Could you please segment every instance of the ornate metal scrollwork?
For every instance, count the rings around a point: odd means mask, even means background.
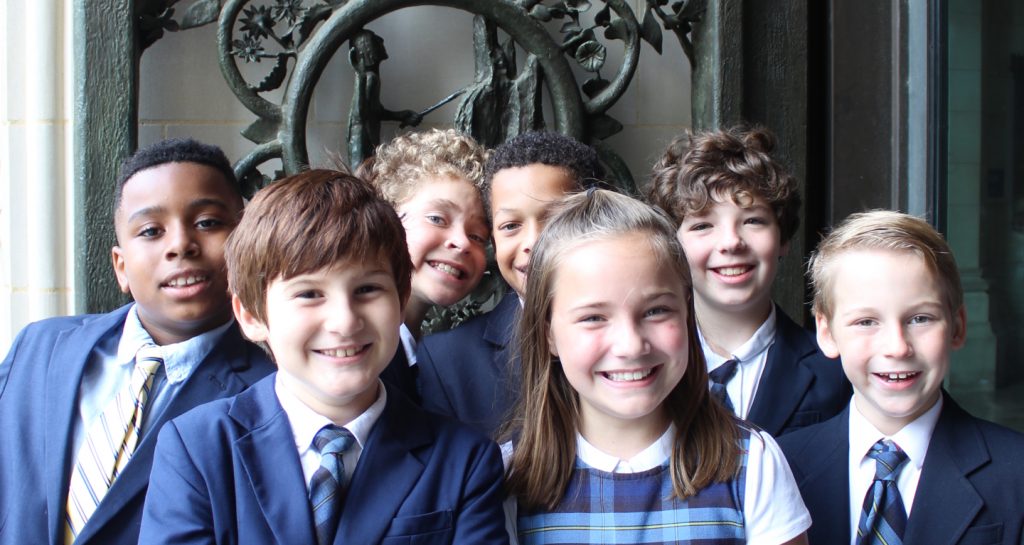
[[[628,190],[635,189],[630,171],[604,140],[622,130],[622,124],[607,113],[628,88],[637,67],[642,39],[661,53],[662,27],[674,33],[693,64],[693,50],[688,38],[690,25],[702,12],[702,1],[647,0],[641,22],[625,0],[437,0],[197,0],[188,5],[180,21],[173,19],[176,0],[143,1],[139,16],[140,40],[147,46],[167,31],[177,31],[217,21],[219,57],[222,74],[239,101],[258,118],[241,133],[257,145],[235,165],[250,192],[270,181],[257,168],[270,159],[281,158],[285,174],[295,173],[308,162],[305,132],[311,94],[332,55],[347,44],[356,84],[349,114],[348,154],[351,164],[358,164],[379,142],[379,130],[382,120],[414,126],[442,104],[458,99],[454,124],[490,147],[526,130],[550,127],[590,143],[598,149],[614,183]],[[388,56],[382,40],[363,26],[395,10],[418,5],[447,6],[474,14],[473,41],[476,66],[474,80],[422,111],[388,109],[381,104],[379,66]],[[268,62],[270,67],[257,83],[247,82],[238,64]],[[623,61],[611,75],[606,69],[610,42],[621,42]],[[546,88],[554,117],[550,123],[543,118],[542,93]],[[284,86],[281,103],[273,103],[262,95]],[[578,84],[570,63],[586,76]],[[521,64],[516,61],[517,45],[525,54]],[[559,23],[560,40],[548,29]]]

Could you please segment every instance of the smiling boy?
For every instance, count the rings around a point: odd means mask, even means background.
[[[259,348],[244,340],[232,319],[222,247],[241,215],[242,198],[230,164],[220,149],[191,140],[166,140],[139,151],[123,163],[113,199],[117,245],[112,248],[112,263],[120,288],[134,297],[134,302],[107,314],[54,318],[29,325],[21,332],[0,368],[0,543],[101,544],[136,544],[138,531],[158,431],[164,422],[197,405],[240,392],[273,370],[271,362]]]
[[[817,348],[812,334],[799,326],[772,302],[771,291],[781,258],[788,252],[789,240],[797,231],[800,200],[795,179],[771,156],[775,138],[764,128],[736,128],[683,135],[670,144],[653,171],[649,200],[669,213],[678,225],[678,239],[682,243],[691,271],[698,331],[708,368],[712,394],[739,417],[753,422],[775,436],[830,418],[842,410],[850,396],[850,387],[836,361],[826,358]]]
[[[274,183],[257,193],[227,247],[233,310],[246,335],[268,348],[280,370],[240,396],[201,407],[169,423],[160,436],[139,539],[143,543],[375,543],[426,539],[433,543],[508,543],[502,520],[501,460],[495,443],[457,424],[426,413],[378,379],[398,348],[402,309],[409,297],[411,264],[403,227],[394,210],[368,183],[342,173],[314,169]]]
[[[1024,450],[1024,435],[972,417],[941,389],[953,354],[966,340],[966,318],[958,269],[948,244],[926,221],[898,212],[878,211],[851,215],[820,243],[808,266],[814,289],[814,308],[818,341],[826,355],[842,358],[842,368],[855,389],[852,401],[843,413],[826,422],[779,438],[814,522],[809,534],[810,544],[908,543],[964,543],[1019,544],[1024,536],[1024,468],[1019,454]],[[883,514],[871,506],[888,505]]]

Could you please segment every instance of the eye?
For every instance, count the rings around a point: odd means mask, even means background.
[[[871,318],[864,318],[853,321],[853,326],[866,327],[871,327],[879,324],[877,321]]]
[[[691,225],[688,229],[690,231],[703,231],[713,228],[712,224],[708,222],[698,222]]]
[[[294,294],[294,298],[299,299],[315,299],[320,297],[323,295],[317,290],[308,289],[306,290],[302,290]]]
[[[926,324],[930,323],[934,321],[933,317],[929,315],[914,315],[909,321],[910,324],[919,325]]]
[[[439,226],[443,226],[447,225],[446,219],[442,216],[434,214],[428,214],[425,219],[431,224]]]
[[[143,238],[153,238],[158,236],[163,232],[160,228],[153,226],[148,226],[150,227],[145,227],[140,230],[139,231],[136,236]]]
[[[660,317],[673,312],[673,309],[666,306],[658,306],[647,310],[644,314],[645,317]]]
[[[744,220],[744,224],[753,225],[765,226],[770,224],[770,222],[767,218],[760,216],[753,216],[755,217],[750,217]]]
[[[204,218],[197,221],[195,225],[201,230],[207,230],[214,229],[221,226],[225,224],[222,220],[215,218]]]
[[[472,241],[480,245],[487,245],[489,237],[476,234],[471,234],[467,237]]]
[[[497,230],[509,234],[521,228],[522,224],[519,222],[505,222],[498,226]]]
[[[367,284],[359,286],[355,289],[355,295],[367,295],[372,294],[383,291],[385,290],[382,286],[375,284]]]
[[[604,322],[605,318],[603,316],[595,314],[580,316],[576,321],[578,323],[597,323]]]

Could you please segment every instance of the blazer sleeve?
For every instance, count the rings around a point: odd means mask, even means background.
[[[149,485],[144,505],[139,543],[150,545],[167,544],[205,545],[216,543],[210,494],[198,468],[183,441],[175,422],[171,421],[164,425],[159,434],[154,457]]]
[[[509,545],[509,536],[505,526],[503,502],[504,496],[502,484],[503,480],[503,464],[499,449],[493,442],[486,441],[470,465],[465,482],[464,500],[456,521],[453,543],[458,544],[463,543]]]

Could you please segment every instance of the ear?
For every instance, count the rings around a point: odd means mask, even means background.
[[[128,294],[130,293],[130,288],[126,268],[126,264],[122,249],[118,246],[112,246],[111,253],[112,263],[116,278],[120,288],[123,293]]]
[[[554,357],[559,357],[552,333],[550,322],[547,323],[546,330],[546,335],[550,354]]]
[[[962,305],[953,316],[953,327],[954,327],[951,345],[952,349],[956,350],[962,347],[966,342],[967,327],[965,307]]]
[[[829,323],[828,317],[821,313],[815,313],[816,335],[818,344],[823,353],[830,358],[836,358],[840,356],[839,350],[832,333]]]
[[[268,338],[268,333],[266,325],[261,322],[257,317],[244,307],[237,295],[232,294],[232,309],[242,331],[247,338],[255,342],[265,342]]]

